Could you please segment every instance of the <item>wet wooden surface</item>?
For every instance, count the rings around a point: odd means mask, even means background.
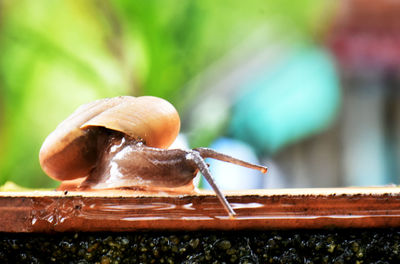
[[[128,191],[76,192],[41,191],[27,192],[0,192],[0,232],[21,232],[112,231],[173,230],[248,230],[343,228],[379,228],[400,227],[400,187],[384,187],[382,188],[340,188],[318,189],[289,189],[234,191],[224,193],[238,215],[234,218],[230,218],[216,197],[212,192],[203,192],[183,195],[173,194],[147,194]]]

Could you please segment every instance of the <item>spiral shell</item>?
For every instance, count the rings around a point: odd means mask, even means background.
[[[51,177],[60,181],[76,179],[87,176],[96,164],[99,154],[98,143],[101,128],[121,132],[135,139],[143,141],[147,146],[159,148],[168,148],[175,139],[179,132],[180,126],[180,121],[179,116],[176,110],[170,103],[163,99],[150,96],[137,97],[125,96],[110,98],[98,100],[81,106],[57,127],[45,140],[40,150],[39,157],[40,163],[44,171]]]

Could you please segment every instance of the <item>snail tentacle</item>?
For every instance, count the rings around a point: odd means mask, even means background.
[[[202,148],[198,148],[192,149],[195,151],[199,153],[202,158],[211,158],[226,162],[235,164],[241,166],[261,171],[262,173],[266,173],[267,171],[267,167],[254,164],[241,160],[225,154],[216,151],[212,149],[201,147]]]
[[[209,170],[207,165],[202,157],[198,151],[189,151],[186,155],[186,160],[194,163],[193,165],[199,169],[199,170],[206,179],[216,194],[223,206],[228,212],[231,217],[233,217],[237,214],[235,212],[222,193],[219,188],[216,184]]]

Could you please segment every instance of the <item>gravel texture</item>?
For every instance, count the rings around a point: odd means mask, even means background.
[[[357,264],[366,263],[400,263],[400,230],[354,229],[344,230],[303,230],[281,231],[233,231],[229,232],[209,231],[188,232],[110,233],[67,233],[45,234],[17,234],[3,233],[0,237],[0,263],[99,263],[103,264],[120,263],[310,263],[353,263]]]

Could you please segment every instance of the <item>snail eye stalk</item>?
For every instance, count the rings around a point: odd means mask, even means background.
[[[198,168],[201,173],[206,179],[216,194],[218,198],[231,217],[233,217],[237,214],[235,212],[222,193],[216,184],[209,170],[207,165],[202,157],[199,152],[195,151],[194,151],[187,153],[186,158],[187,160],[193,162],[193,165]]]
[[[208,165],[205,163],[204,158],[211,158],[245,167],[261,171],[263,173],[267,173],[267,167],[254,164],[235,158],[208,148],[196,148],[185,157],[189,160],[192,160],[210,185],[216,194],[218,198],[231,217],[234,217],[236,214],[233,209],[224,196],[215,182],[208,168]]]
[[[261,171],[262,173],[266,173],[268,169],[267,168],[267,167],[254,164],[241,160],[225,154],[216,151],[212,149],[206,148],[197,148],[193,150],[199,153],[201,157],[206,158],[211,158],[226,162],[253,169]]]

